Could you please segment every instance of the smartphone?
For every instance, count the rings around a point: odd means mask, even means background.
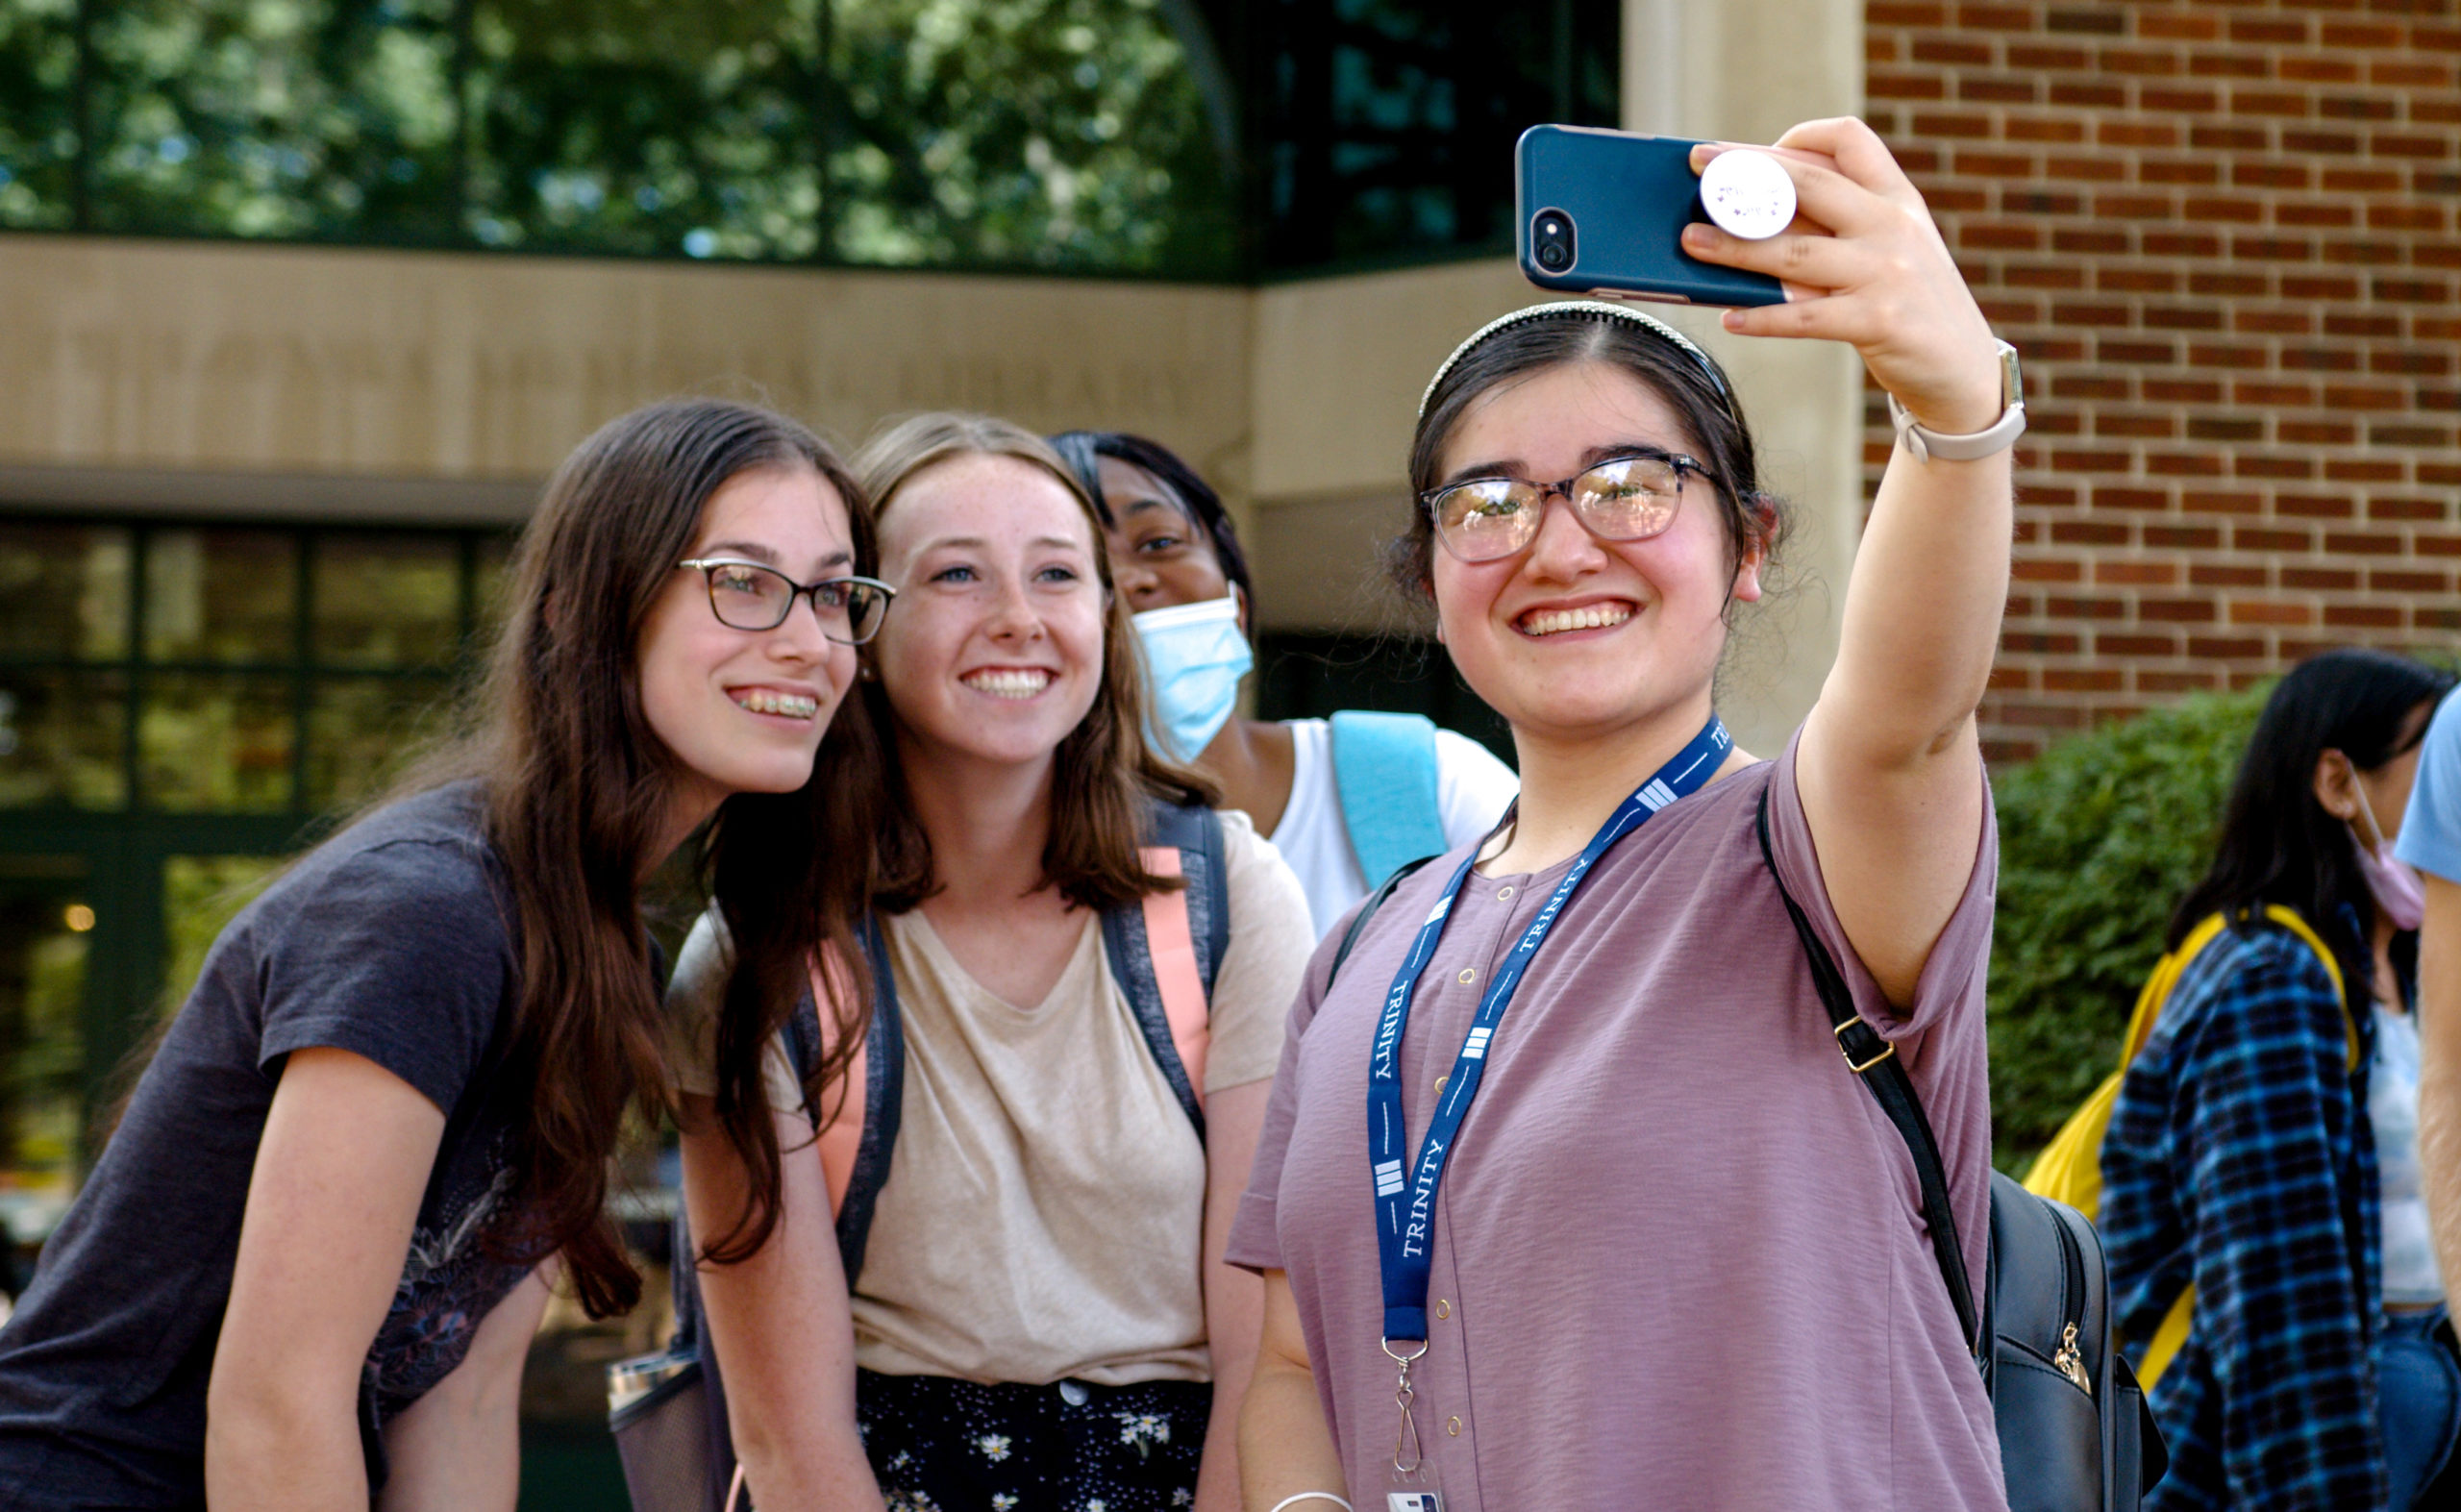
[[[1702,261],[1682,251],[1679,238],[1686,224],[1708,221],[1689,159],[1695,140],[1555,125],[1537,125],[1523,133],[1516,149],[1517,256],[1529,282],[1553,291],[1723,307],[1766,306],[1784,302],[1782,285],[1773,276]]]

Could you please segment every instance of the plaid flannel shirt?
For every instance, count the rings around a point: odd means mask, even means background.
[[[2145,1502],[2150,1512],[2200,1509],[2374,1509],[2387,1496],[2370,1346],[2379,1313],[2378,1181],[2366,1090],[2374,1020],[2360,1005],[2361,1064],[2349,1070],[2342,1006],[2315,953],[2286,930],[2264,925],[2228,930],[2189,965],[2126,1075],[2101,1152],[2104,1187],[2100,1217],[2119,1330],[2135,1360],[2184,1285],[2197,1286],[2191,1333],[2151,1398],[2170,1453],[2170,1472]]]

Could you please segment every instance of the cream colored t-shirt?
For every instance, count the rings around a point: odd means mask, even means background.
[[[1062,977],[1043,1004],[1022,1009],[996,997],[966,974],[919,910],[886,919],[884,933],[904,1024],[906,1061],[899,1134],[852,1300],[858,1365],[878,1373],[1041,1384],[1072,1377],[1103,1384],[1209,1379],[1200,1258],[1206,1172],[1204,1147],[1164,1078],[1108,965],[1097,918],[1088,913]],[[1283,1023],[1315,941],[1305,898],[1293,875],[1242,813],[1223,813],[1231,936],[1211,997],[1207,1094],[1269,1078],[1279,1058]],[[686,1091],[709,1093],[709,1021],[725,972],[714,930],[704,921],[681,956],[669,997],[692,1054],[679,1078]],[[782,1051],[773,1050],[767,1078],[773,1105],[801,1106],[801,1095]]]

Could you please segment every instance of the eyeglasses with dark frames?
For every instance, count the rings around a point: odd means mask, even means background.
[[[1548,498],[1561,495],[1587,531],[1603,539],[1621,542],[1645,539],[1665,532],[1678,516],[1686,476],[1712,476],[1691,457],[1647,449],[1608,459],[1569,479],[1550,483],[1507,477],[1466,480],[1421,495],[1437,538],[1450,555],[1466,564],[1487,563],[1519,554],[1536,538]]]
[[[836,643],[860,646],[877,634],[895,591],[889,584],[863,576],[844,576],[805,585],[761,563],[731,558],[694,558],[678,563],[680,568],[697,569],[704,574],[714,617],[732,629],[763,632],[783,624],[798,597],[808,597],[824,636]]]

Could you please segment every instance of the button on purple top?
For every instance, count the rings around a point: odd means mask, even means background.
[[[1992,1412],[1938,1274],[1906,1147],[1840,1055],[1753,832],[1755,805],[1767,786],[1777,864],[1847,975],[1866,1018],[1898,1047],[1938,1136],[1970,1267],[1983,1256],[1990,1133],[1983,1006],[1997,840],[1987,829],[1966,891],[1927,963],[1910,1015],[1899,1022],[1848,944],[1824,890],[1794,780],[1794,747],[1778,761],[1749,768],[1670,806],[1606,855],[1555,927],[1504,1020],[1436,1202],[1429,1353],[1411,1370],[1422,1440],[1451,1512],[1548,1509],[2004,1508]],[[1369,1049],[1384,991],[1459,854],[1406,880],[1363,932],[1332,993],[1325,992],[1332,930],[1294,1008],[1252,1182],[1229,1244],[1233,1263],[1287,1271],[1354,1500],[1380,1494],[1397,1425],[1393,1366],[1378,1344],[1381,1302],[1364,1115]],[[1465,888],[1427,973],[1400,1054],[1411,1149],[1429,1122],[1433,1085],[1459,1049],[1484,980],[1550,895],[1560,869]]]

